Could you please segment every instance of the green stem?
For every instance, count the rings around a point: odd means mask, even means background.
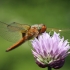
[[[53,69],[49,66],[48,65],[48,70],[52,70]]]

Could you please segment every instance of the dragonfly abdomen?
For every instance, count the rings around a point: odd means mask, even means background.
[[[26,37],[23,38],[12,46],[5,51],[8,52],[16,48],[26,41],[25,38]]]

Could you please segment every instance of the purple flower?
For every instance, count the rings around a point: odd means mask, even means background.
[[[36,62],[38,65],[39,66],[43,68],[47,67],[48,66],[49,66],[55,69],[58,69],[62,67],[65,61],[65,56],[66,58],[69,53],[70,53],[69,50],[70,48],[68,40],[64,40],[64,37],[61,38],[59,32],[58,35],[55,31],[54,33],[51,37],[50,33],[45,33],[47,32],[44,33],[37,38],[36,38],[33,40],[32,40],[31,44],[32,42],[32,48],[33,46],[32,52],[36,61]]]

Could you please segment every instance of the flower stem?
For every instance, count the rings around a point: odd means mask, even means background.
[[[48,70],[52,70],[53,69],[49,66],[48,65]]]

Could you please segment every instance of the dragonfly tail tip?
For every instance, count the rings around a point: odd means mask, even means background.
[[[9,52],[9,50],[6,50],[6,52]]]

